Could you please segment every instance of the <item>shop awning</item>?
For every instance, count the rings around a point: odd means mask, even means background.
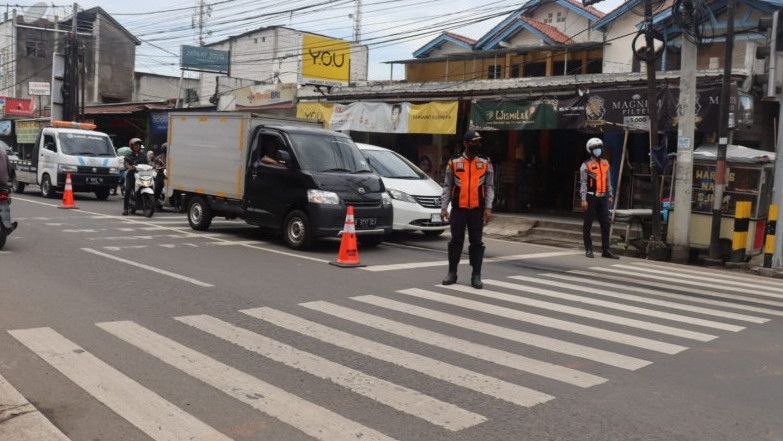
[[[739,145],[727,145],[727,162],[732,163],[740,163],[755,164],[770,163],[775,161],[775,153],[772,152],[754,149]],[[694,150],[693,156],[694,160],[715,161],[717,157],[717,152],[718,146],[715,144],[709,144],[700,146]]]
[[[130,114],[147,110],[166,110],[173,109],[174,106],[166,102],[143,102],[139,103],[127,103],[105,104],[86,106],[85,109],[85,114],[90,115],[117,114]]]

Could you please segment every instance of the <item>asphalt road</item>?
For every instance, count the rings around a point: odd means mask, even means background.
[[[437,285],[446,270],[446,238],[426,239],[418,235],[401,235],[375,249],[360,249],[364,269],[340,269],[326,264],[335,257],[338,243],[330,240],[305,253],[287,250],[273,234],[233,221],[218,220],[207,234],[190,230],[183,215],[162,212],[151,219],[119,216],[121,203],[115,196],[105,203],[78,197],[79,210],[58,210],[58,202],[27,193],[16,198],[11,208],[21,225],[0,256],[0,440],[333,440],[662,440],[783,440],[783,283],[753,276],[633,260],[589,260],[574,251],[488,239],[483,292],[465,287],[470,267],[461,265],[461,285],[451,290]]]

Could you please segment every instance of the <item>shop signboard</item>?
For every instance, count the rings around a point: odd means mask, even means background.
[[[11,98],[5,97],[4,112],[5,116],[30,117],[35,115],[35,107],[33,101],[30,99],[23,99]]]
[[[297,84],[288,83],[290,84],[257,85],[245,87],[231,92],[220,97],[219,107],[218,111],[251,110],[260,109],[279,108],[283,107],[290,108],[293,104],[296,97],[297,89]]]
[[[304,34],[302,38],[302,55],[300,83],[331,86],[347,85],[350,80],[351,50],[350,43],[344,40],[309,34]]]
[[[0,120],[0,136],[7,136],[11,135],[12,131],[12,121],[10,120]]]
[[[297,107],[297,117],[324,123],[325,127],[338,131],[359,131],[364,132],[410,134],[414,133],[429,134],[452,134],[456,133],[458,106],[457,101],[434,101],[422,104],[405,102],[399,103],[367,102],[356,102],[348,104],[343,104],[312,102],[300,102]]]
[[[49,82],[32,82],[32,81],[28,83],[29,93],[30,96],[49,96],[51,88]]]
[[[723,199],[722,210],[725,215],[733,216],[735,207],[737,201],[752,201],[752,212],[756,214],[756,208],[760,184],[763,183],[762,176],[762,169],[758,167],[730,167],[727,174],[727,184]],[[695,163],[693,174],[693,213],[711,214],[713,208],[715,173],[715,165]]]
[[[17,144],[34,144],[42,128],[46,126],[49,122],[47,119],[38,119],[34,120],[16,121],[15,126],[16,140]]]
[[[230,52],[206,47],[184,45],[181,46],[180,63],[181,69],[186,70],[227,74],[229,73],[230,56]]]
[[[168,132],[168,121],[169,111],[155,111],[150,113],[150,130],[153,135],[166,135]]]
[[[558,100],[540,100],[536,101],[477,101],[471,106],[470,119],[470,126],[480,129],[489,130],[516,130],[539,129],[556,129],[558,125],[557,111],[558,107]]]

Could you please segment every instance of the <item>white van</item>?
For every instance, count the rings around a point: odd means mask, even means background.
[[[42,128],[34,145],[24,153],[20,153],[20,158],[15,162],[16,170],[16,178],[13,183],[14,191],[21,194],[27,185],[40,185],[42,197],[51,198],[56,197],[56,191],[63,191],[67,174],[71,175],[73,190],[77,192],[94,192],[98,200],[105,200],[118,183],[121,158],[117,157],[115,149],[108,135],[92,130],[96,127],[92,124],[60,121],[53,121],[50,126]]]
[[[421,231],[427,236],[433,237],[441,235],[448,227],[448,223],[440,219],[442,187],[419,168],[398,153],[382,147],[366,144],[356,143],[371,167],[382,179],[386,188],[392,199],[393,213],[393,231]]]

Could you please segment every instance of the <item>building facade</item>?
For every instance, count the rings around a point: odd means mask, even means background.
[[[169,101],[176,102],[179,98],[184,105],[198,102],[199,79],[183,77],[180,83],[180,77],[144,72],[134,72],[133,95],[132,102],[157,101]]]

